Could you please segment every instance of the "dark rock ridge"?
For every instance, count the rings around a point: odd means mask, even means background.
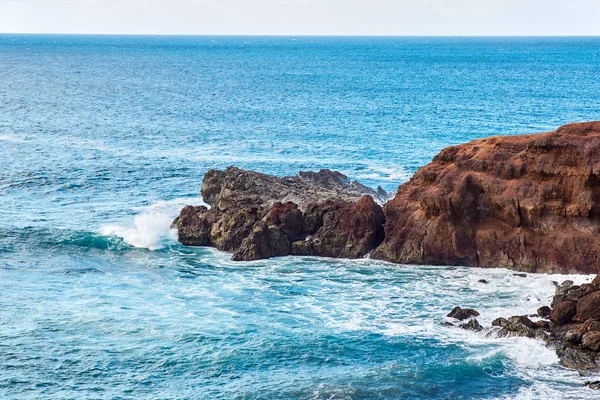
[[[531,135],[491,137],[444,149],[430,164],[418,170],[410,181],[400,186],[395,197],[384,206],[386,220],[384,241],[372,255],[376,258],[401,263],[444,265],[464,265],[476,267],[504,267],[528,272],[600,273],[600,122],[570,124],[551,132]]]
[[[172,224],[178,229],[180,243],[193,246],[210,246],[233,253],[232,259],[236,261],[248,261],[288,255],[310,255],[341,258],[362,258],[383,241],[383,227],[385,219],[381,206],[373,200],[373,196],[379,199],[387,199],[387,193],[380,188],[375,191],[355,181],[351,182],[342,174],[324,169],[317,173],[303,171],[296,177],[280,178],[230,167],[223,171],[210,170],[205,176],[201,188],[202,197],[212,208],[186,206]]]
[[[444,265],[464,265],[476,267],[504,267],[527,272],[600,273],[600,122],[568,124],[555,131],[540,134],[486,138],[445,149],[399,188],[394,198],[381,209],[373,199],[384,202],[388,195],[381,188],[373,190],[334,171],[302,172],[296,176],[280,178],[230,167],[223,171],[210,170],[204,177],[201,192],[210,209],[198,207],[184,209],[174,223],[183,244],[214,247],[234,253],[233,260],[251,260],[290,254],[356,258],[371,252],[374,258],[398,263]],[[574,308],[572,304],[566,303],[557,308],[554,318],[567,318]]]
[[[555,348],[561,364],[569,368],[584,370],[600,370],[600,274],[591,284],[575,285],[570,281],[566,281],[556,289],[551,308],[546,306],[539,309],[537,315],[541,318],[534,322],[527,316],[513,316],[509,318],[498,318],[492,322],[492,326],[497,327],[496,330],[488,330],[488,334],[502,337],[521,336],[543,340],[550,346]],[[458,326],[463,328],[474,329],[463,325]]]
[[[383,205],[389,198],[388,194],[380,187],[374,190],[355,181],[351,181],[344,175],[339,172],[323,169],[318,172],[299,172],[297,176],[281,178],[252,171],[243,170],[235,167],[229,167],[224,171],[210,170],[205,174],[201,188],[202,197],[207,204],[222,211],[250,207],[269,206],[277,202],[284,203],[293,202],[303,211],[310,204],[323,202],[328,200],[340,202],[354,202],[364,195],[368,195]]]

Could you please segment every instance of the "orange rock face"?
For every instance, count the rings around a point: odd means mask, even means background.
[[[445,149],[429,164],[418,171],[409,182],[399,187],[397,194],[384,208],[386,217],[385,240],[374,253],[374,257],[394,262],[443,265],[465,265],[477,267],[503,267],[532,272],[565,272],[600,273],[600,121],[566,125],[553,132],[520,136],[492,137]]]

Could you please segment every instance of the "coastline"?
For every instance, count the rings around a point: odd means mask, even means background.
[[[398,189],[396,195],[382,206],[373,201],[388,197],[383,189],[371,189],[335,171],[300,172],[297,177],[276,177],[231,167],[223,171],[209,170],[203,179],[201,195],[210,207],[186,207],[173,223],[183,244],[215,247],[233,253],[234,260],[243,261],[289,255],[312,255],[329,257],[358,258],[366,256],[398,263],[425,265],[465,265],[473,267],[504,267],[522,272],[575,273],[600,273],[600,265],[600,154],[600,122],[568,124],[552,132],[514,136],[492,137],[445,149]]]
[[[371,257],[400,264],[463,265],[470,267],[504,267],[518,271],[552,273],[558,272],[599,273],[600,259],[595,250],[600,248],[600,151],[600,122],[567,125],[548,133],[482,139],[445,149],[397,190],[395,197],[381,206],[372,198],[384,199],[388,195],[380,188],[373,190],[335,171],[301,172],[295,177],[276,177],[231,167],[224,171],[210,170],[204,177],[201,190],[202,198],[211,208],[186,206],[172,223],[184,245],[209,246],[233,253],[232,261],[249,261],[285,256],[318,256],[353,259]],[[531,314],[496,319],[491,323],[498,328],[489,334],[499,336],[523,336],[542,340],[555,349],[563,365],[575,369],[600,369],[600,314],[600,285],[599,275],[592,283],[575,286],[571,280],[558,284],[552,304],[538,309],[535,322],[530,319]],[[463,311],[458,307],[447,316],[469,321],[454,326],[469,330],[483,331],[475,310]],[[527,274],[513,274],[525,278]]]

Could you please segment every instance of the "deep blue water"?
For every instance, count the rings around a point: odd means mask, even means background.
[[[510,271],[401,266],[369,260],[346,261],[311,258],[287,258],[241,264],[228,261],[228,255],[208,249],[185,248],[177,244],[168,224],[184,204],[200,204],[199,187],[205,170],[232,165],[282,175],[327,167],[392,192],[445,146],[491,135],[548,131],[568,122],[600,119],[600,38],[307,38],[82,36],[0,35],[0,396],[4,398],[315,399],[593,398],[594,394],[581,386],[584,378],[559,366],[553,353],[534,340],[494,339],[441,326],[453,305],[473,306],[482,313],[481,321],[488,325],[496,316],[532,312],[552,295],[554,276],[513,277]],[[490,285],[476,282],[485,277]]]

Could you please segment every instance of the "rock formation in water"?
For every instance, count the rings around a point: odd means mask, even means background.
[[[501,317],[495,319],[492,323],[492,327],[483,328],[476,318],[481,314],[474,310],[456,307],[446,316],[458,322],[453,323],[445,322],[444,325],[475,331],[482,331],[483,335],[492,338],[514,337],[519,336],[542,340],[549,346],[554,348],[560,360],[561,364],[569,368],[581,370],[600,370],[600,275],[590,284],[574,285],[572,281],[565,281],[557,288],[550,307],[546,306],[539,308],[536,314],[528,315],[518,315],[507,318]]]
[[[496,331],[490,331],[489,334],[502,337],[513,336],[522,336],[544,340],[547,344],[555,348],[562,365],[570,368],[584,370],[595,370],[600,369],[600,274],[591,284],[574,285],[572,281],[565,281],[556,290],[552,303],[552,308],[544,307],[539,309],[537,315],[540,319],[534,323],[528,316],[514,316],[507,319],[498,317],[491,325],[498,327]]]
[[[364,195],[368,195],[381,203],[385,203],[388,199],[388,194],[380,187],[374,190],[355,181],[351,181],[344,175],[339,172],[323,169],[318,172],[299,172],[297,176],[281,178],[252,171],[243,170],[235,167],[229,167],[224,171],[210,170],[205,174],[201,188],[201,193],[204,201],[212,207],[222,211],[250,207],[269,206],[277,202],[283,203],[292,202],[298,205],[301,210],[305,209],[308,204],[323,202],[329,200],[341,202],[354,202]]]
[[[385,219],[381,206],[374,201],[373,197],[385,201],[387,194],[381,187],[375,191],[355,181],[351,183],[342,173],[325,170],[317,172],[301,172],[295,177],[280,178],[230,167],[223,171],[210,170],[205,176],[200,190],[203,198],[212,208],[186,206],[172,224],[177,228],[180,242],[185,245],[208,246],[234,253],[232,259],[238,261],[248,261],[288,255],[310,255],[343,258],[362,258],[383,241],[383,226]]]
[[[376,247],[372,257],[398,263],[502,267],[531,272],[561,272],[600,273],[600,121],[566,125],[553,132],[518,136],[492,137],[445,149],[397,190],[397,194],[381,210],[374,198],[383,203],[388,195],[380,188],[375,191],[334,171],[302,172],[297,176],[280,178],[230,167],[223,171],[210,170],[204,177],[201,190],[204,200],[212,207],[186,207],[175,222],[181,243],[190,245],[211,246],[234,253],[233,260],[251,260],[290,254],[356,258],[364,256]]]
[[[444,149],[432,162],[419,170],[410,181],[400,186],[395,197],[383,207],[386,217],[385,240],[374,253],[372,257],[399,263],[445,265],[464,265],[478,267],[502,267],[532,272],[600,273],[600,122],[567,124],[553,132],[519,136],[491,137]]]

